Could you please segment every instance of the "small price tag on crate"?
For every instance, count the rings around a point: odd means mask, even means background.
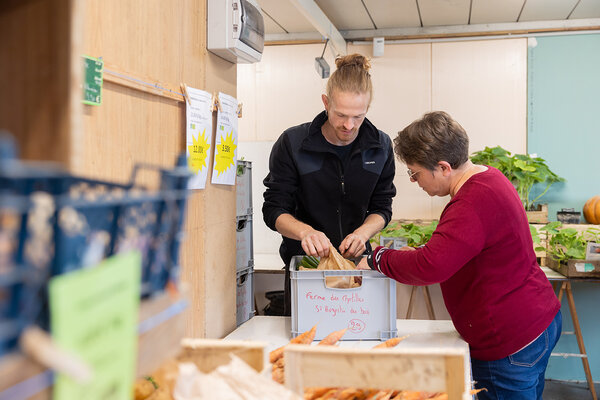
[[[593,242],[589,242],[587,243],[586,256],[586,260],[600,260],[600,243]]]

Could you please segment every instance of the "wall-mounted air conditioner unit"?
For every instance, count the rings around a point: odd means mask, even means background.
[[[208,51],[234,63],[251,63],[260,61],[264,46],[264,21],[259,5],[253,0],[208,0]]]

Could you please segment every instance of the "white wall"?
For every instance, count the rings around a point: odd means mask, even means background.
[[[379,128],[394,138],[398,131],[428,111],[441,110],[449,112],[469,133],[471,152],[490,146],[500,145],[513,152],[524,153],[526,149],[526,125],[527,39],[514,39],[385,45],[385,57],[371,59],[374,97],[367,117]],[[238,100],[244,103],[244,116],[239,121],[239,155],[253,162],[253,195],[255,242],[255,253],[277,254],[281,237],[263,224],[261,211],[263,187],[262,182],[268,171],[268,159],[273,142],[288,127],[312,120],[323,108],[320,97],[325,88],[326,80],[320,79],[314,68],[314,58],[321,55],[322,44],[308,45],[267,46],[260,63],[249,65],[238,65]],[[415,184],[410,182],[404,164],[398,163],[395,182],[398,193],[393,203],[393,219],[437,219],[449,198],[431,198]],[[438,285],[431,288],[436,314],[443,319],[449,317],[442,302]],[[398,315],[404,317],[410,286],[398,285]],[[348,53],[356,52],[371,57],[371,45],[348,45]],[[416,307],[416,317],[427,318],[420,294]],[[325,56],[333,71],[336,66],[328,51]]]
[[[367,117],[379,128],[394,138],[399,130],[426,112],[433,110],[446,110],[466,129],[471,141],[470,152],[487,147],[500,145],[514,152],[526,152],[526,85],[527,39],[515,39],[386,45],[384,57],[371,59],[374,90],[374,98]],[[314,58],[321,54],[322,45],[266,46],[261,63],[238,66],[238,100],[244,103],[244,117],[240,120],[239,131],[240,151],[243,156],[244,142],[263,142],[252,149],[252,156],[267,158],[272,144],[285,128],[310,120],[323,109],[320,96],[324,91],[326,81],[319,78],[314,68]],[[395,219],[438,218],[448,198],[431,198],[416,185],[409,182],[404,165],[398,164],[395,182],[398,192],[393,204],[393,215]],[[348,53],[357,52],[371,57],[371,45],[355,46],[349,44]],[[264,178],[267,171],[255,168],[254,173]],[[334,62],[327,53],[326,58],[333,70]],[[257,203],[255,210],[260,211]]]

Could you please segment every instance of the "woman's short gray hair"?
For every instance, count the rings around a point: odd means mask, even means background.
[[[399,132],[394,141],[394,150],[399,159],[407,164],[418,164],[430,170],[434,169],[440,161],[447,161],[453,168],[457,168],[468,160],[469,139],[463,127],[445,112],[441,111],[428,112],[420,119],[416,120]]]

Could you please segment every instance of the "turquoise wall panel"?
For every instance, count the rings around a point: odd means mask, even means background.
[[[549,204],[549,220],[556,220],[556,212],[564,207],[581,211],[586,200],[592,196],[600,193],[600,34],[590,34],[537,38],[537,47],[529,47],[528,58],[528,151],[546,159],[551,169],[560,176],[566,179],[566,183],[555,184],[542,199]]]
[[[592,196],[600,193],[600,34],[537,37],[537,46],[528,49],[528,152],[536,154],[546,160],[553,171],[566,179],[565,183],[555,184],[543,198],[549,205],[549,220],[556,220],[556,212],[564,207],[581,211],[586,200]],[[573,287],[575,301],[592,374],[595,381],[600,381],[600,321],[598,310],[600,303],[600,282],[574,282]],[[553,379],[586,381],[580,358],[551,357],[545,378]],[[575,336],[565,334],[560,340],[555,351],[569,353],[579,353]],[[563,331],[574,331],[567,301],[563,297]]]

